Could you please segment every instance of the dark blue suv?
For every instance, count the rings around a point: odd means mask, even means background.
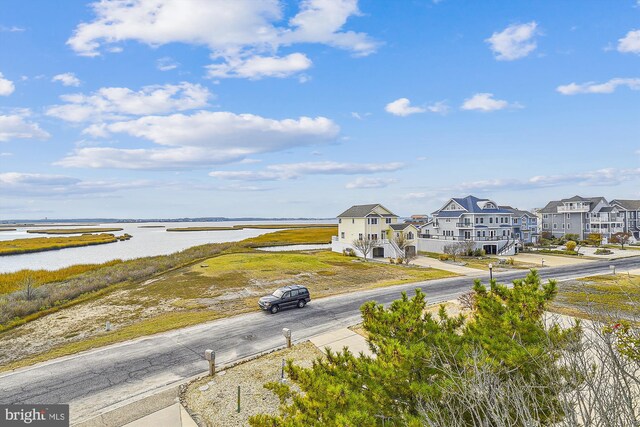
[[[284,308],[294,307],[302,308],[311,301],[310,295],[308,289],[300,285],[290,285],[278,289],[270,295],[259,298],[258,304],[260,308],[274,314]]]

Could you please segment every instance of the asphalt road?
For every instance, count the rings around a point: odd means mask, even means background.
[[[146,395],[167,385],[179,383],[208,369],[203,352],[208,348],[216,350],[218,364],[224,364],[282,346],[284,342],[281,332],[284,327],[292,329],[294,341],[302,341],[312,336],[360,322],[359,308],[365,301],[374,300],[386,304],[398,298],[401,291],[412,292],[416,287],[425,291],[430,302],[448,300],[471,288],[474,279],[467,277],[457,277],[378,289],[342,295],[316,300],[303,309],[291,309],[272,315],[261,312],[250,313],[114,345],[51,361],[0,375],[0,403],[71,403],[72,422],[95,415],[126,400]],[[640,257],[611,261],[602,261],[540,270],[541,277],[561,280],[608,272],[610,265],[616,265],[619,272],[640,267]],[[499,273],[495,275],[501,282],[507,283],[528,273],[521,271]]]

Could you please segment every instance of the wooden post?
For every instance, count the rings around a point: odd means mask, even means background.
[[[214,376],[215,374],[215,351],[209,349],[205,351],[205,358],[208,362],[209,366],[209,376]]]
[[[240,387],[238,384],[237,391],[237,413],[240,413]]]

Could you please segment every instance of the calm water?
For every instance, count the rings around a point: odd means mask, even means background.
[[[168,228],[189,227],[215,227],[230,226],[238,224],[278,224],[274,221],[236,222],[204,222],[138,223],[100,224],[99,227],[122,228],[124,230],[113,233],[119,235],[127,233],[133,236],[131,240],[101,245],[75,248],[19,255],[0,256],[0,272],[11,272],[23,269],[57,269],[76,264],[100,263],[116,259],[131,259],[140,257],[169,254],[191,247],[207,243],[213,243],[237,241],[275,231],[271,230],[249,229],[225,231],[168,232],[163,228],[144,228],[144,226],[164,226]],[[6,231],[0,232],[0,240],[10,240],[22,238],[48,237],[42,234],[27,233],[26,230],[41,228],[65,228],[53,226],[49,227],[20,227],[15,231]],[[336,221],[284,221],[283,223],[330,223]]]

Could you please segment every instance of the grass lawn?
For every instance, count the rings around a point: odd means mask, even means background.
[[[631,250],[636,250],[640,251],[640,246],[636,245],[628,245],[628,244],[624,246],[624,250],[630,249]],[[622,249],[621,245],[607,244],[608,245],[603,245],[603,247],[608,248],[616,249],[620,250]]]
[[[614,276],[613,275],[593,276],[571,281],[558,283],[558,294],[548,310],[582,318],[590,318],[602,316],[624,317],[637,319],[640,315],[640,276],[619,274]]]
[[[65,248],[86,246],[118,242],[118,238],[111,234],[88,234],[79,236],[65,237],[52,237],[32,238],[18,239],[6,241],[0,241],[0,255],[9,255],[36,252],[61,249]]]

